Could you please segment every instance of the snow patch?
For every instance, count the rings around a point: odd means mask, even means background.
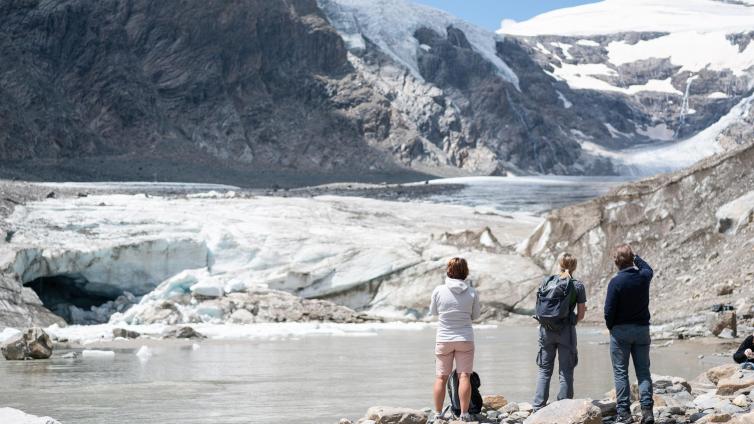
[[[727,35],[732,31],[724,31],[704,33],[695,31],[679,32],[673,33],[653,39],[640,41],[634,44],[630,44],[623,41],[614,41],[607,46],[609,62],[617,66],[650,58],[668,58],[673,65],[682,67],[678,72],[690,72],[695,73],[705,69],[710,70],[724,70],[729,69],[739,76],[745,74],[754,64],[754,43],[750,43],[743,52],[739,52],[739,48],[728,40]]]
[[[719,92],[714,92],[707,95],[707,98],[710,99],[726,99],[730,97],[725,93],[721,92],[717,91]]]
[[[675,139],[675,131],[667,127],[667,125],[663,123],[656,124],[658,125],[647,127],[646,129],[638,128],[636,132],[639,134],[655,140],[667,141],[671,141]]]
[[[567,109],[571,108],[573,105],[563,94],[563,93],[557,90],[556,90],[558,97],[563,104],[564,108]]]
[[[581,39],[576,42],[577,45],[588,47],[600,47],[599,43],[595,41],[586,39]]]
[[[626,133],[619,130],[609,123],[603,123],[603,124],[610,133],[612,138],[622,138],[620,137],[630,138],[631,134]]]
[[[609,91],[622,93],[628,95],[634,95],[641,92],[658,92],[681,96],[684,94],[673,86],[671,78],[660,80],[655,79],[647,81],[647,83],[638,85],[633,85],[626,87],[617,87],[596,76],[616,77],[618,74],[615,70],[604,64],[579,64],[577,65],[562,63],[561,66],[555,66],[551,75],[556,79],[564,81],[573,89],[584,89],[602,91]]]
[[[550,35],[590,36],[623,32],[671,32],[694,31],[705,32],[716,31],[726,31],[730,33],[751,30],[754,26],[754,8],[743,5],[710,0],[607,0],[599,2],[551,11],[522,22],[504,19],[497,33],[527,36]],[[690,49],[694,44],[689,44]]]

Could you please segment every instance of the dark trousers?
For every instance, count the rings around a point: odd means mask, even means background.
[[[610,331],[611,338],[610,348],[617,399],[617,409],[619,413],[630,413],[631,395],[629,377],[629,359],[632,359],[639,384],[641,409],[653,409],[653,392],[650,365],[650,349],[651,339],[648,326],[627,324],[614,326]]]
[[[549,331],[540,326],[539,351],[537,358],[537,364],[539,368],[536,391],[533,403],[534,408],[538,409],[546,406],[549,396],[551,377],[553,373],[555,360],[557,355],[559,370],[559,378],[560,384],[558,396],[558,400],[567,399],[572,399],[574,395],[574,369],[578,363],[576,325],[566,325],[559,331]]]

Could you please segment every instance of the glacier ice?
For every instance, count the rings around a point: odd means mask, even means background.
[[[317,0],[331,23],[341,35],[351,50],[362,50],[366,47],[364,37],[376,44],[396,61],[404,66],[418,79],[423,81],[417,62],[417,50],[421,48],[414,35],[415,30],[423,27],[431,29],[440,34],[445,34],[448,27],[453,26],[463,31],[473,48],[496,67],[501,76],[518,87],[518,77],[510,67],[497,55],[496,44],[499,36],[493,32],[482,29],[440,10],[403,0]]]
[[[162,324],[199,323],[218,324],[231,320],[234,301],[252,306],[259,300],[282,302],[274,308],[284,308],[287,301],[273,292],[281,289],[303,298],[324,298],[362,310],[385,308],[384,291],[378,291],[382,283],[398,293],[411,286],[411,276],[421,270],[422,288],[440,280],[442,259],[459,251],[459,246],[437,247],[444,242],[434,238],[450,229],[481,231],[474,246],[462,246],[472,264],[485,253],[495,238],[503,245],[513,245],[526,237],[540,219],[477,212],[475,208],[451,205],[405,203],[361,198],[328,196],[305,198],[201,196],[181,197],[105,195],[73,199],[51,199],[19,207],[7,220],[17,231],[11,243],[0,246],[9,262],[0,268],[16,272],[24,280],[41,276],[76,272],[92,280],[134,293],[133,306],[117,309],[105,304],[102,310],[79,311],[88,314],[113,313],[108,322],[129,325],[144,325],[144,316],[163,318]],[[416,318],[408,295],[395,295],[396,307],[410,318]],[[491,263],[476,268],[481,279],[499,279]],[[501,252],[499,264],[517,260],[515,253]],[[407,289],[406,293],[422,297],[424,292]],[[233,320],[246,323],[250,318],[236,315]],[[271,310],[266,317],[285,317]],[[380,292],[379,308],[373,303]]]

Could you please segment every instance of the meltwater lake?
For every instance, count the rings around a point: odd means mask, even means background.
[[[315,335],[274,340],[204,341],[197,350],[190,344],[159,343],[152,346],[153,356],[142,362],[135,354],[138,347],[117,350],[114,358],[53,359],[40,361],[0,361],[0,395],[3,405],[21,409],[30,413],[50,415],[66,423],[298,423],[335,424],[340,417],[359,418],[370,406],[383,405],[421,408],[431,405],[431,386],[434,374],[434,327],[420,329],[360,332],[349,336]],[[481,394],[502,394],[512,401],[531,401],[537,369],[535,364],[537,327],[504,325],[494,328],[486,327],[476,330],[476,369],[482,380]],[[579,327],[579,365],[576,370],[576,396],[599,398],[613,386],[606,334],[601,328]],[[692,378],[724,359],[712,355],[715,347],[687,341],[652,349],[653,373]],[[557,370],[553,382],[553,397],[556,389]]]

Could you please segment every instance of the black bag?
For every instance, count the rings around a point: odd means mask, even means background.
[[[570,315],[576,302],[575,297],[575,289],[573,281],[571,278],[564,280],[555,275],[544,279],[537,292],[537,297],[535,314],[535,319],[546,329],[552,331],[558,331],[568,324],[570,324]]]
[[[472,372],[470,377],[471,389],[471,396],[468,413],[473,414],[478,414],[482,412],[483,400],[479,390],[481,383],[479,376],[476,372]],[[461,408],[459,394],[459,378],[458,373],[454,370],[447,382],[447,389],[451,404],[451,410],[455,416],[460,416],[461,412]]]

